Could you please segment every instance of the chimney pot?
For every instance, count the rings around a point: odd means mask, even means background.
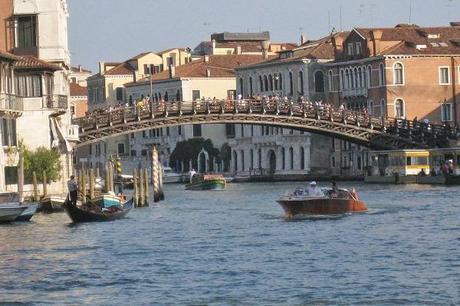
[[[210,78],[209,77],[211,76],[211,72],[209,68],[207,68],[206,71],[206,77]]]
[[[237,45],[236,50],[236,54],[240,55],[241,53],[242,55],[242,49],[240,45]]]
[[[176,69],[174,66],[170,65],[169,68],[169,77],[172,78],[170,79],[175,78],[176,74],[175,68]]]

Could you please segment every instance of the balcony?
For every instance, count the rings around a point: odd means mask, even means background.
[[[366,88],[356,88],[352,89],[343,89],[342,92],[342,96],[345,97],[368,97],[368,89]]]
[[[0,116],[15,117],[20,117],[24,109],[23,104],[23,99],[14,95],[2,93],[0,93]]]
[[[66,112],[68,108],[69,105],[68,100],[68,96],[64,95],[49,95],[44,97],[44,99],[43,104],[44,102],[43,108],[46,108],[56,110],[59,112]]]

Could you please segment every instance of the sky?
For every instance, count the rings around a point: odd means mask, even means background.
[[[423,26],[436,26],[447,25],[452,21],[460,21],[460,0],[324,0],[319,1],[307,0],[68,0],[70,16],[69,21],[69,44],[73,66],[80,65],[96,73],[99,61],[111,62],[116,61],[124,61],[142,52],[149,51],[159,51],[176,47],[196,47],[201,41],[209,40],[212,33],[225,31],[234,32],[247,32],[270,31],[271,42],[299,42],[301,33],[308,39],[319,38],[329,34],[331,29],[342,30],[349,30],[355,27],[392,27],[399,23],[413,23]]]

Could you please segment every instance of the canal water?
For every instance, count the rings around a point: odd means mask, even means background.
[[[355,187],[370,209],[369,213],[323,218],[303,218],[290,221],[284,219],[282,209],[274,200],[299,183],[261,183],[257,184],[230,184],[225,192],[186,192],[181,185],[166,185],[166,201],[148,208],[132,211],[127,219],[108,223],[73,225],[65,214],[37,215],[30,224],[0,225],[0,302],[49,304],[134,305],[150,304],[237,305],[334,305],[338,304],[387,305],[401,304],[418,305],[460,305],[460,187],[450,187],[362,185],[358,183],[341,183],[339,187]]]

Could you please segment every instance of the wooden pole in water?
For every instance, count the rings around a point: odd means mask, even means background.
[[[100,168],[98,165],[96,168],[96,175],[95,173],[97,179],[98,178],[100,177]]]
[[[47,194],[47,176],[46,171],[43,171],[43,196],[44,198]]]
[[[95,197],[95,180],[94,169],[90,169],[89,193],[89,196],[92,201]]]
[[[105,181],[104,179],[105,185],[105,191],[106,193],[109,192],[109,183],[110,185],[109,178],[109,168],[108,163],[106,163],[105,168]]]
[[[133,174],[133,182],[134,192],[133,196],[135,207],[138,207],[138,188],[137,173],[137,169],[134,169]]]
[[[160,169],[159,165],[158,152],[155,146],[152,148],[151,155],[152,174],[152,178],[153,192],[154,202],[158,202],[164,199],[163,193],[161,189],[160,188],[160,175],[161,177]]]
[[[86,171],[82,171],[82,183],[81,187],[82,197],[82,203],[85,204],[86,204],[86,197],[87,193],[86,184]]]
[[[139,174],[139,182],[140,200],[140,206],[143,207],[145,206],[145,201],[144,178],[144,173],[143,169],[140,169]]]
[[[39,201],[38,193],[37,176],[35,171],[33,171],[33,195],[34,201]]]
[[[19,157],[18,170],[17,168],[18,174],[18,186],[19,202],[22,203],[24,202],[24,159],[22,146],[20,146],[19,151]]]
[[[145,205],[148,206],[149,204],[149,182],[148,169],[146,168],[144,169],[144,173],[145,195]]]

